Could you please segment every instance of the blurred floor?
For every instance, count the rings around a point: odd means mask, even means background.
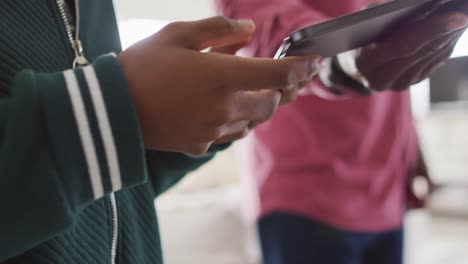
[[[406,264],[464,264],[468,263],[468,219],[439,216],[431,216],[424,212],[413,212],[408,215],[406,221],[406,229],[407,233],[406,242]]]
[[[163,247],[167,264],[182,264],[194,262],[208,264],[259,264],[258,253],[254,226],[245,222],[241,211],[242,193],[238,186],[230,185],[226,187],[205,189],[201,191],[185,192],[175,192],[163,197],[157,203],[163,241]],[[440,216],[432,217],[425,211],[415,211],[408,214],[405,221],[406,233],[406,248],[407,254],[405,264],[468,264],[468,219],[444,217]]]
[[[217,157],[214,161],[186,179],[182,184],[158,200],[157,204],[161,227],[166,264],[202,263],[207,264],[260,264],[253,223],[245,221],[243,211],[246,205],[252,204],[246,197],[246,191],[242,190],[235,164],[235,156],[232,148]],[[468,137],[468,106],[464,110],[451,108],[435,111],[419,123],[420,137],[428,161],[430,165],[431,175],[438,184],[444,184],[451,187],[439,190],[431,200],[431,215],[426,211],[414,211],[408,214],[405,220],[405,243],[406,251],[405,264],[468,264],[468,162]]]

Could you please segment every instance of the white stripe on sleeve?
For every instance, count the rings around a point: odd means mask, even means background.
[[[105,195],[104,192],[101,173],[93,140],[88,118],[87,117],[85,107],[82,96],[75,73],[71,70],[63,72],[69,94],[81,141],[87,165],[92,189],[95,200]]]
[[[118,157],[113,134],[101,88],[94,69],[92,66],[87,66],[82,68],[86,79],[91,96],[101,134],[110,174],[112,187],[112,191],[116,191],[122,189],[122,181]]]

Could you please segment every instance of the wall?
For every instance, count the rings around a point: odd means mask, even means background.
[[[466,74],[466,70],[468,67],[468,57],[459,57],[453,59],[447,63],[444,67],[435,72],[431,78],[431,98],[432,102],[446,102],[453,101],[457,100],[468,101],[468,89],[466,89],[468,81],[468,78]]]
[[[214,13],[214,8],[211,0],[133,0],[114,0],[118,14],[119,19],[140,18],[144,18],[164,20],[172,21],[175,20],[190,20],[202,18],[210,16]]]

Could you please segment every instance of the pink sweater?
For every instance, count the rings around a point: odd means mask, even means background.
[[[246,176],[251,177],[259,197],[259,216],[275,211],[283,211],[300,214],[329,224],[335,227],[355,231],[380,231],[401,227],[405,203],[405,181],[409,170],[415,166],[417,155],[417,137],[412,118],[409,93],[382,92],[371,97],[355,97],[345,100],[326,100],[310,94],[302,96],[294,103],[280,108],[272,119],[255,130],[243,155],[245,161],[243,171]],[[284,37],[300,27],[358,10],[366,6],[371,1],[361,0],[218,0],[217,5],[224,15],[234,18],[253,18],[257,26],[255,35],[245,52],[250,56],[272,57]],[[320,83],[316,82],[310,84],[309,91]]]

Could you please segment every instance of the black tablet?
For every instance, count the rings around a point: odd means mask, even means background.
[[[326,57],[333,56],[346,51],[358,48],[373,42],[387,30],[395,26],[404,26],[405,22],[413,21],[430,13],[444,3],[452,1],[450,0],[395,0],[390,2],[372,7],[347,15],[333,19],[298,30],[286,38],[275,56],[277,58],[288,56],[319,55]]]

